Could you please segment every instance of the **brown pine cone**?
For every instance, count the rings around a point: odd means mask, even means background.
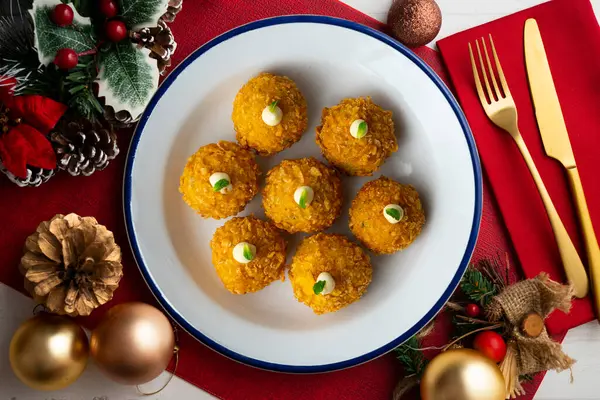
[[[138,31],[130,33],[130,37],[133,42],[138,44],[138,46],[147,48],[151,51],[149,56],[157,61],[158,68],[160,73],[163,74],[167,67],[171,66],[171,57],[176,50],[177,44],[171,31],[165,21],[159,19],[157,27],[147,28],[143,28]]]
[[[32,295],[38,304],[44,304],[50,312],[74,316],[88,315],[96,308],[112,299],[113,293],[117,288],[123,275],[121,260],[121,248],[115,243],[114,235],[92,217],[81,217],[75,214],[64,215],[58,214],[50,220],[40,223],[35,232],[27,238],[23,255],[21,259],[20,270],[25,278],[25,287]]]
[[[172,22],[174,21],[177,14],[181,11],[182,7],[183,0],[169,0],[167,12],[161,16],[161,19],[167,22]]]
[[[113,160],[119,153],[116,134],[104,126],[99,122],[93,122],[83,119],[73,121],[63,120],[57,126],[56,131],[51,133],[50,139],[57,155],[57,168],[68,171],[71,175],[76,176],[80,175],[89,176],[95,172],[106,168],[111,160]]]

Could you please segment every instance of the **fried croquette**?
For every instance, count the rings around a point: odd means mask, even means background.
[[[247,82],[236,95],[233,105],[232,119],[237,133],[236,137],[238,142],[243,146],[255,149],[260,155],[267,156],[272,155],[289,147],[299,140],[306,129],[308,124],[306,101],[294,82],[288,77],[275,75],[268,73],[262,73]],[[265,113],[273,118],[265,120],[262,115]],[[269,109],[276,114],[269,113]]]
[[[391,111],[386,111],[372,101],[370,97],[362,98],[346,98],[337,105],[331,108],[325,108],[322,113],[321,126],[317,127],[316,141],[326,159],[349,176],[369,176],[381,166],[390,155],[398,149],[393,120]]]
[[[343,196],[341,181],[336,171],[313,158],[305,158],[294,160],[285,160],[267,173],[266,184],[263,190],[263,207],[267,216],[277,227],[290,233],[303,232],[316,232],[330,227],[341,213]],[[298,200],[303,191],[309,191],[304,203]]]
[[[258,192],[258,180],[260,173],[259,167],[256,163],[252,152],[241,147],[236,143],[224,141],[200,147],[188,160],[181,177],[179,190],[188,205],[204,218],[222,219],[239,213]],[[218,183],[225,182],[229,184],[220,190],[211,182],[214,176],[220,176],[228,178]]]
[[[286,256],[286,243],[274,225],[269,222],[261,220],[252,216],[246,217],[234,217],[216,230],[210,244],[212,252],[212,262],[218,275],[226,289],[235,294],[244,294],[259,291],[275,280],[284,279],[284,271]],[[247,256],[243,251],[243,256],[249,259],[238,261],[234,249],[240,244],[247,244],[248,248],[252,247],[253,251]]]
[[[343,235],[319,233],[303,240],[298,247],[292,261],[289,273],[289,277],[297,300],[311,307],[316,314],[334,312],[358,300],[365,292],[372,279],[372,268],[369,257],[359,246]],[[328,294],[315,294],[317,279],[323,273],[328,273],[335,283],[333,290]]]
[[[382,177],[367,183],[360,189],[352,203],[349,213],[349,226],[355,237],[376,254],[390,254],[402,250],[411,244],[421,232],[425,219],[424,211],[418,194],[415,188],[409,185],[403,185],[386,177]]]

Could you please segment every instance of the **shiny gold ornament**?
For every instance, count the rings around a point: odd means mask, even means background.
[[[58,390],[66,387],[75,382],[83,372],[87,364],[89,349],[87,336],[81,327],[68,318],[42,313],[23,323],[17,330],[13,336],[10,344],[9,353],[10,364],[15,374],[23,383],[36,390]]]
[[[469,349],[457,349],[443,352],[432,360],[426,367],[421,383],[421,396],[423,400],[505,400],[505,385],[503,376],[497,365],[477,351]]]
[[[122,275],[121,254],[120,248],[115,242],[113,234],[105,226],[101,225],[92,217],[81,217],[73,213],[65,216],[60,214],[54,216],[51,220],[40,223],[35,232],[26,239],[24,254],[21,259],[20,269],[25,277],[25,287],[32,295],[35,301],[46,306],[51,312],[59,314],[68,314],[72,316],[88,315],[97,307],[112,299],[113,293],[117,288]]]
[[[112,379],[117,382],[130,385],[135,385],[149,382],[162,373],[169,363],[173,355],[175,347],[175,340],[172,326],[166,316],[159,310],[147,304],[135,302],[117,305],[107,312],[106,316],[92,333],[90,341],[91,354],[98,366]]]
[[[394,0],[388,14],[387,24],[392,34],[397,40],[409,47],[417,47],[425,45],[435,39],[441,28],[442,18],[440,8],[434,0]]]

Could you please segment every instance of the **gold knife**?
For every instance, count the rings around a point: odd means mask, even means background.
[[[536,117],[546,153],[550,157],[559,161],[566,169],[570,182],[584,239],[592,285],[596,313],[600,318],[600,249],[595,235],[571,145],[543,43],[536,19],[528,19],[525,24],[524,44],[525,48],[525,57],[530,89],[534,105]]]

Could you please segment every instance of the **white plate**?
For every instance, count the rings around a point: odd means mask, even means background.
[[[477,235],[481,212],[481,175],[478,157],[467,123],[454,98],[433,71],[405,47],[375,30],[345,20],[313,16],[290,16],[259,21],[228,32],[197,50],[167,77],[143,115],[130,148],[125,178],[124,203],[129,237],[138,264],[151,290],[170,315],[197,339],[226,356],[257,367],[286,372],[320,372],[349,367],[386,353],[415,333],[437,313],[450,296],[467,266]],[[263,172],[285,159],[321,155],[315,143],[315,131],[323,107],[335,105],[344,97],[369,96],[386,109],[393,110],[400,148],[372,178],[344,178],[345,212],[330,231],[348,234],[346,209],[362,184],[383,174],[404,183],[414,184],[422,196],[427,220],[422,234],[409,249],[391,256],[371,257],[375,272],[367,293],[361,300],[336,313],[319,316],[295,300],[289,280],[274,283],[256,294],[234,295],[225,290],[211,264],[209,241],[221,221],[201,219],[184,203],[178,191],[179,178],[188,157],[202,145],[220,140],[236,140],[230,116],[235,94],[246,81],[263,70],[286,75],[295,80],[308,102],[309,129],[298,144],[272,158],[258,158]],[[263,216],[259,194],[241,215],[253,213]],[[289,256],[293,255],[297,238],[290,243]]]

